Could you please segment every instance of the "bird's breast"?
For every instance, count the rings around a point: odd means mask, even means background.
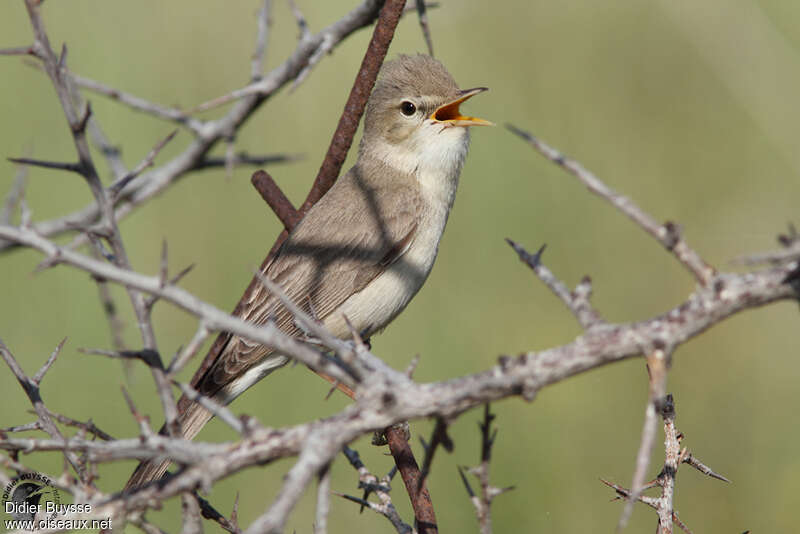
[[[439,201],[434,203],[426,203],[426,207],[421,212],[414,236],[404,253],[383,272],[359,292],[351,296],[340,308],[341,313],[333,313],[324,323],[336,336],[347,337],[348,328],[341,315],[346,316],[359,332],[369,335],[382,329],[392,321],[406,306],[423,285],[431,270],[437,255],[439,245],[446,223],[450,206]]]

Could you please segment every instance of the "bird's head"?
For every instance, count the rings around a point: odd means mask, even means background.
[[[422,55],[410,56],[402,55],[396,59],[385,64],[368,103],[365,118],[365,127],[360,150],[362,156],[366,153],[377,156],[392,166],[411,171],[422,165],[440,163],[445,165],[452,161],[460,164],[465,155],[469,140],[467,127],[493,125],[489,121],[461,114],[459,106],[469,98],[488,89],[481,87],[465,90],[459,89],[453,78],[441,63],[430,56]]]

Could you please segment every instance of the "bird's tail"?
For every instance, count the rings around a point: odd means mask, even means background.
[[[220,404],[227,405],[252,385],[278,368],[286,364],[289,359],[285,356],[277,354],[270,354],[270,350],[262,347],[264,354],[260,360],[253,358],[259,362],[239,377],[222,386],[215,383],[213,367],[200,374],[196,374],[192,381],[192,385],[197,391],[210,397]],[[179,400],[177,406],[180,437],[189,440],[193,439],[214,415],[184,394]],[[128,491],[142,486],[153,480],[161,478],[166,472],[171,462],[170,460],[152,459],[141,462],[128,481],[123,491]],[[222,351],[218,359],[224,359],[229,352],[240,350],[239,344],[230,342]],[[163,435],[167,434],[166,425],[158,432]]]
[[[194,438],[204,426],[213,416],[210,412],[184,395],[178,400],[178,421],[180,425],[180,435],[185,439],[190,440]],[[140,463],[128,481],[123,491],[134,489],[142,486],[153,480],[161,478],[166,472],[171,463],[171,460],[150,459]],[[158,433],[167,434],[166,425],[164,425]]]

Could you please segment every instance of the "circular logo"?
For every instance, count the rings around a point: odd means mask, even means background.
[[[15,520],[22,521],[33,521],[40,512],[47,511],[54,517],[61,504],[60,495],[47,476],[36,473],[24,473],[11,480],[3,490],[3,510]]]

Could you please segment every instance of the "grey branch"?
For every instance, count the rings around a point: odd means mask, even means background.
[[[189,127],[195,134],[195,138],[184,151],[164,164],[143,174],[124,188],[116,199],[115,219],[121,220],[137,208],[159,194],[192,171],[200,167],[211,149],[241,127],[252,114],[271,96],[278,90],[294,80],[310,61],[313,54],[325,41],[335,47],[356,31],[371,24],[375,20],[382,3],[377,0],[365,0],[343,17],[299,44],[296,50],[280,65],[261,78],[252,92],[239,96],[240,100],[220,119],[207,122],[187,118],[183,112],[172,110],[164,118]],[[97,221],[100,215],[97,205],[93,203],[80,210],[64,216],[34,224],[33,228],[42,236],[53,237],[87,227]],[[89,80],[72,74],[75,84],[89,88]],[[18,246],[13,242],[0,242],[0,252]],[[104,87],[105,93],[123,94],[113,89]],[[101,87],[96,84],[90,88],[100,91]]]
[[[430,384],[415,384],[402,372],[391,369],[367,351],[357,351],[351,364],[365,377],[356,385],[357,403],[325,420],[277,430],[267,429],[254,431],[253,436],[225,446],[176,441],[164,436],[149,435],[143,440],[121,440],[110,443],[75,441],[0,440],[1,448],[87,451],[90,459],[169,457],[190,467],[157,487],[149,486],[135,493],[110,500],[102,512],[118,517],[126,510],[142,509],[153,502],[210,484],[247,466],[285,456],[300,455],[276,503],[254,526],[279,528],[293,505],[321,468],[332,460],[342,447],[356,438],[400,421],[431,417],[453,418],[476,405],[519,394],[531,400],[542,387],[608,363],[638,356],[657,343],[674,348],[737,312],[798,296],[786,279],[800,267],[794,263],[741,274],[717,273],[710,287],[698,287],[683,304],[655,318],[631,323],[598,325],[569,344],[515,358],[502,358],[497,365],[481,373]],[[59,247],[29,229],[0,227],[0,236],[40,250],[57,262],[67,263],[112,281],[154,294],[200,317],[209,329],[222,329],[273,347],[341,381],[352,384],[352,379],[338,364],[302,342],[286,337],[270,325],[259,328],[230,316],[175,286],[163,285],[159,276],[147,277]]]
[[[497,433],[497,429],[492,429],[491,424],[495,417],[490,411],[490,407],[488,403],[484,407],[484,419],[479,425],[481,436],[481,449],[480,462],[477,466],[470,468],[459,467],[459,474],[476,512],[481,534],[492,534],[491,505],[494,498],[515,488],[512,486],[501,488],[490,485],[490,466],[492,450]],[[476,477],[480,485],[480,490],[477,494],[470,485],[465,474],[465,470]]]
[[[417,534],[417,530],[412,527],[401,518],[391,499],[391,481],[397,471],[396,466],[380,479],[371,473],[362,462],[357,451],[344,446],[343,452],[353,468],[357,471],[359,478],[359,488],[364,490],[364,496],[360,498],[340,493],[335,493],[340,497],[360,505],[362,510],[367,508],[385,517],[392,525],[399,534]],[[369,501],[368,497],[374,493],[380,502]]]
[[[554,293],[575,316],[581,326],[586,329],[605,322],[590,303],[591,291],[591,279],[586,275],[572,293],[564,283],[555,276],[540,260],[545,248],[543,244],[535,254],[531,254],[520,245],[507,237],[507,242],[517,253],[521,260],[529,266],[540,280]]]
[[[661,471],[657,477],[641,487],[641,491],[636,493],[623,487],[601,479],[602,482],[616,491],[618,496],[625,499],[629,502],[642,502],[654,509],[658,515],[657,534],[672,534],[674,523],[685,532],[690,533],[689,529],[680,519],[674,508],[675,479],[680,464],[687,463],[701,472],[722,481],[729,482],[727,478],[714,472],[697,459],[685,448],[681,449],[680,445],[683,435],[675,428],[675,408],[673,395],[666,395],[662,400],[658,411],[663,419],[665,439],[665,461]],[[661,488],[661,494],[657,497],[646,496],[642,494],[642,490],[648,490],[653,488]]]
[[[715,270],[710,266],[692,249],[688,245],[683,238],[679,226],[672,222],[667,222],[660,224],[631,200],[610,188],[578,162],[566,157],[559,151],[551,147],[538,138],[512,125],[506,125],[510,131],[524,139],[539,152],[549,160],[562,167],[577,178],[593,193],[605,199],[613,205],[659,242],[662,246],[673,254],[679,262],[687,268],[701,285],[707,285],[714,276]]]
[[[251,63],[251,81],[255,82],[261,79],[262,75],[262,71],[268,36],[271,24],[271,14],[272,4],[271,0],[264,0],[257,16],[257,31],[256,46]]]

